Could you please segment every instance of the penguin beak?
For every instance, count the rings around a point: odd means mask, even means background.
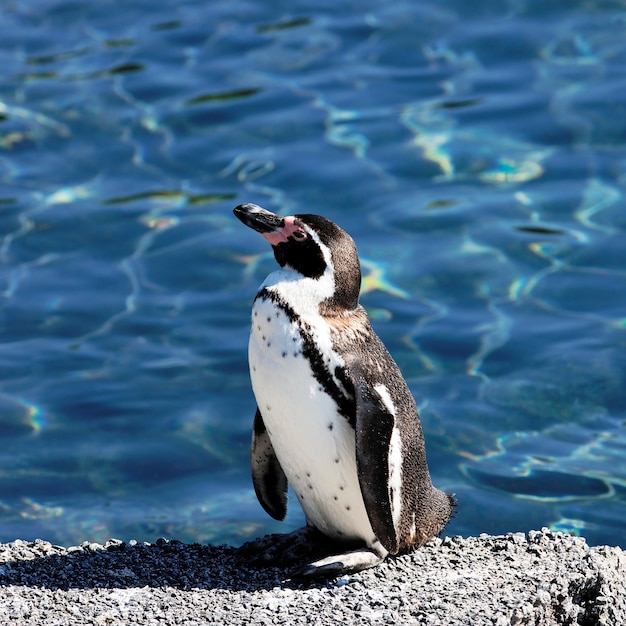
[[[285,226],[285,219],[257,205],[250,203],[245,203],[234,208],[233,213],[244,224],[264,236],[272,234],[282,230]]]

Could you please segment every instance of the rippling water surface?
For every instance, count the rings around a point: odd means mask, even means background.
[[[500,533],[547,526],[583,535],[592,543],[626,544],[626,200],[626,4],[616,1],[490,1],[226,2],[3,0],[0,4],[0,465],[0,540],[42,538],[64,544],[114,537],[238,543],[261,533],[298,527],[304,519],[295,501],[285,524],[272,523],[255,500],[248,474],[248,447],[254,407],[245,360],[250,308],[257,286],[275,265],[266,244],[231,216],[232,206],[249,200],[284,214],[317,211],[338,222],[355,237],[364,263],[363,303],[402,369],[421,408],[433,480],[458,496],[460,508],[448,534]]]

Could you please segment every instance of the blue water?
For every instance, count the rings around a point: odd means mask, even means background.
[[[364,264],[363,304],[404,372],[421,409],[433,481],[456,495],[461,506],[447,534],[503,533],[547,526],[586,536],[591,544],[626,544],[626,69],[626,7],[622,2],[565,0],[292,2],[135,0],[122,2],[0,1],[0,541],[40,538],[63,544],[114,537],[152,541],[161,535],[187,541],[238,543],[265,532],[295,529],[304,520],[295,500],[285,523],[272,522],[255,501],[249,476],[248,449],[254,402],[248,380],[246,354],[250,306],[258,285],[275,264],[264,241],[231,216],[234,205],[251,201],[283,214],[316,211],[340,223],[356,239]]]

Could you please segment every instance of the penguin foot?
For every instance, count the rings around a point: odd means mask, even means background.
[[[350,551],[321,559],[293,569],[290,572],[291,578],[333,578],[347,574],[354,573],[376,566],[384,561],[386,555],[381,554],[371,549],[363,548],[362,549]]]
[[[239,554],[247,558],[253,566],[267,566],[290,567],[296,563],[308,560],[315,560],[330,555],[336,547],[336,543],[313,527],[307,526],[285,534],[272,534],[244,543],[238,550]]]
[[[286,534],[271,534],[243,544],[238,550],[239,555],[244,556],[252,566],[273,566],[289,568],[289,578],[331,578],[360,571],[380,564],[385,558],[387,553],[364,547],[362,543],[338,543],[311,526],[307,526]],[[337,554],[337,549],[356,548]],[[305,564],[293,567],[297,563]]]

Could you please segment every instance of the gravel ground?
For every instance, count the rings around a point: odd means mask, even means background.
[[[321,583],[284,582],[285,572],[277,568],[252,569],[232,547],[192,545],[162,539],[153,544],[111,540],[104,545],[85,543],[77,547],[64,548],[41,541],[0,544],[0,623],[34,625],[142,625],[269,624],[336,624],[523,625],[563,624],[613,626],[626,623],[626,556],[620,548],[604,547],[590,548],[584,540],[544,530],[523,534],[437,539],[413,553],[388,560],[383,565],[364,572]]]

